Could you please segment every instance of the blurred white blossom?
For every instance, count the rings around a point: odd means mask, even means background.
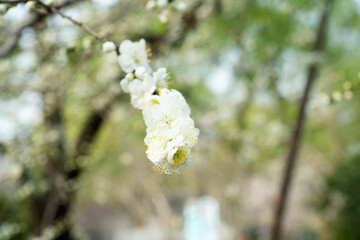
[[[164,23],[168,22],[169,20],[170,11],[169,10],[165,10],[161,12],[159,16],[160,21]]]
[[[344,93],[344,97],[347,101],[348,100],[352,99],[353,95],[353,92],[351,91],[345,91]]]
[[[332,93],[332,96],[333,100],[337,102],[342,100],[342,96],[341,92],[337,91],[336,91]]]
[[[34,1],[28,1],[28,3],[27,1],[25,5],[26,7],[29,11],[32,11],[36,9],[36,2]]]
[[[146,7],[147,9],[151,9],[155,7],[156,6],[156,2],[153,0],[151,0],[147,2]]]
[[[168,2],[168,0],[157,0],[157,6],[162,7],[162,8],[167,6]]]
[[[147,10],[148,9],[155,9],[159,10],[159,20],[164,23],[168,22],[170,19],[171,14],[177,11],[184,11],[187,7],[186,3],[185,3],[181,1],[158,0],[149,0],[146,5]]]

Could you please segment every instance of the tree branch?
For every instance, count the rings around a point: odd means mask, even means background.
[[[93,36],[97,39],[103,42],[108,41],[108,39],[101,35],[97,33],[85,24],[76,20],[75,20],[71,17],[59,11],[57,8],[49,6],[43,3],[39,0],[37,0],[37,4],[38,3],[42,6],[50,13],[55,13],[66,19],[70,21],[81,28],[86,32]]]
[[[279,240],[281,236],[282,227],[284,215],[287,203],[288,196],[291,185],[294,170],[297,158],[297,153],[300,145],[300,141],[302,133],[304,123],[305,119],[305,113],[306,109],[309,99],[309,95],[317,74],[318,70],[318,63],[314,63],[309,66],[308,71],[306,85],[300,103],[300,107],[295,128],[290,142],[289,152],[286,160],[286,164],[283,175],[281,187],[279,194],[277,205],[274,214],[273,223],[271,231],[270,240]],[[318,26],[316,38],[312,51],[314,52],[318,52],[323,51],[326,34],[326,27],[328,20],[329,11],[331,0],[325,0],[325,4],[321,19]]]
[[[13,4],[24,3],[28,1],[30,0],[12,0],[14,1],[8,0],[0,0],[0,4]]]
[[[37,13],[36,15],[22,25],[18,27],[8,39],[1,45],[0,50],[0,58],[5,56],[9,53],[17,46],[18,40],[23,30],[28,27],[31,27],[42,21],[43,19],[49,15],[49,13],[43,14]],[[81,0],[69,0],[55,7],[58,8],[62,8],[70,5]]]

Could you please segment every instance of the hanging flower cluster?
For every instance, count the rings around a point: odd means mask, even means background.
[[[134,107],[142,111],[147,130],[147,134],[144,141],[147,147],[147,152],[148,157],[155,165],[154,169],[162,173],[167,174],[181,173],[182,169],[191,162],[191,148],[196,144],[199,132],[190,116],[191,111],[182,94],[176,90],[172,89],[168,89],[168,74],[166,68],[160,68],[153,72],[148,61],[148,52],[144,39],[137,42],[126,40],[122,42],[119,48],[119,55],[118,60],[121,67],[127,74],[120,84],[124,92],[129,93],[131,97],[131,102]],[[103,46],[105,52],[112,51],[113,45],[105,42]]]
[[[186,8],[187,7],[185,3],[181,1],[167,0],[148,0],[147,4],[146,5],[147,9],[158,9],[160,12],[159,17],[160,21],[164,22],[165,23],[169,21],[170,16],[172,12],[180,11],[184,11]]]

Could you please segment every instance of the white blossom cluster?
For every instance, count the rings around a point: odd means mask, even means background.
[[[177,11],[184,11],[186,8],[187,7],[185,3],[181,1],[167,0],[148,0],[147,4],[146,5],[147,9],[153,9],[155,8],[159,10],[160,12],[159,17],[160,21],[164,22],[165,23],[169,21],[171,13]]]
[[[154,169],[162,173],[167,174],[181,173],[182,169],[191,162],[191,148],[196,144],[199,132],[190,116],[190,109],[181,93],[176,90],[167,88],[168,76],[166,68],[160,68],[152,72],[148,59],[148,53],[144,39],[137,42],[126,40],[122,42],[119,48],[119,55],[118,60],[121,67],[127,74],[125,78],[121,80],[120,84],[124,92],[129,93],[131,97],[131,102],[134,107],[142,111],[147,130],[147,134],[144,141],[147,147],[147,152],[148,157],[155,165]],[[104,43],[104,53],[113,48],[113,45],[108,43]]]

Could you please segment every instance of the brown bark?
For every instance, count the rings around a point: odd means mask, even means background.
[[[304,124],[307,104],[309,99],[309,95],[317,74],[318,70],[318,63],[314,63],[309,66],[308,71],[306,85],[302,97],[300,101],[300,106],[296,123],[292,137],[290,143],[289,151],[288,155],[286,159],[284,171],[282,179],[281,188],[279,194],[278,200],[274,214],[270,238],[272,240],[277,240],[281,239],[281,235],[283,224],[283,220],[287,204],[288,196],[291,185],[292,180],[296,162],[298,150],[300,145],[300,141]],[[329,11],[331,0],[325,0],[325,4],[323,12],[318,26],[316,38],[312,51],[316,53],[323,51],[326,34],[326,27],[328,20]]]
[[[78,165],[70,169],[66,168],[66,162],[72,161],[81,156],[88,154],[90,146],[94,141],[99,131],[105,120],[113,101],[110,101],[103,109],[92,112],[85,123],[77,142],[74,155],[69,157],[64,148],[64,140],[62,134],[63,120],[61,114],[61,101],[58,101],[58,104],[51,113],[45,116],[45,124],[49,130],[55,129],[60,132],[60,136],[56,142],[50,144],[47,148],[46,155],[47,161],[44,168],[44,178],[48,184],[48,188],[45,192],[33,195],[30,200],[31,212],[31,233],[36,236],[41,235],[46,227],[59,225],[59,223],[63,223],[63,227],[58,230],[56,240],[68,239],[72,240],[71,229],[69,218],[74,198],[75,192],[75,188],[66,188],[65,185],[76,181],[80,175],[82,168]],[[64,182],[60,185],[57,183],[58,178]]]

